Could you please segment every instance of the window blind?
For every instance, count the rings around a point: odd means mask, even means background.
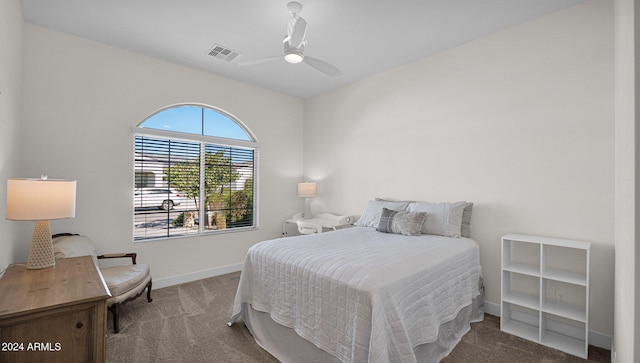
[[[254,194],[253,181],[255,174],[255,149],[244,148],[143,135],[135,135],[134,222],[134,240],[185,236],[255,226]]]

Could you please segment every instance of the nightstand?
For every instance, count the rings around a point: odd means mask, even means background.
[[[307,222],[320,226],[325,229],[334,230],[350,226],[353,224],[353,219],[351,216],[347,216],[337,215],[329,213],[324,213],[313,215],[309,218],[304,218],[302,213],[298,213],[291,218],[284,221],[283,226],[283,237],[288,235],[287,229],[287,225],[290,224],[297,225],[297,221],[301,220]]]
[[[0,280],[0,362],[104,362],[106,346],[106,302],[110,294],[97,267],[89,256],[61,259],[57,259],[54,267],[36,270],[27,270],[25,264],[10,265]]]

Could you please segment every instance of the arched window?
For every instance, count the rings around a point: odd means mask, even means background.
[[[224,111],[200,105],[181,105],[170,107],[157,112],[140,123],[134,130],[134,241],[244,230],[257,227],[257,141],[250,131],[237,119]]]

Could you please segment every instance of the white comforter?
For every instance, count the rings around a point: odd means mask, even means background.
[[[450,238],[430,235],[410,236],[381,233],[370,227],[354,227],[326,233],[264,241],[253,246],[246,256],[234,304],[231,323],[241,318],[241,304],[248,303],[256,310],[269,313],[273,320],[280,324],[293,329],[302,337],[344,362],[416,362],[413,347],[437,340],[439,325],[454,318],[461,309],[471,304],[473,299],[479,295],[480,268],[478,247],[475,241],[465,238]]]

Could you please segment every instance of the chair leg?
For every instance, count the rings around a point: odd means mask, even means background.
[[[147,298],[148,302],[152,302],[154,300],[151,297],[152,282],[151,280],[150,280],[147,286]]]
[[[113,317],[113,321],[114,333],[119,333],[119,321],[120,303],[116,303],[109,307],[109,309],[112,313]]]
[[[136,298],[140,296],[144,292],[144,288],[135,296],[123,301],[120,303],[116,303],[107,308],[112,312],[113,317],[113,321],[114,333],[119,333],[119,319],[120,305]],[[147,298],[148,302],[152,302],[153,300],[151,297],[152,281],[150,280],[146,286],[147,292]]]

